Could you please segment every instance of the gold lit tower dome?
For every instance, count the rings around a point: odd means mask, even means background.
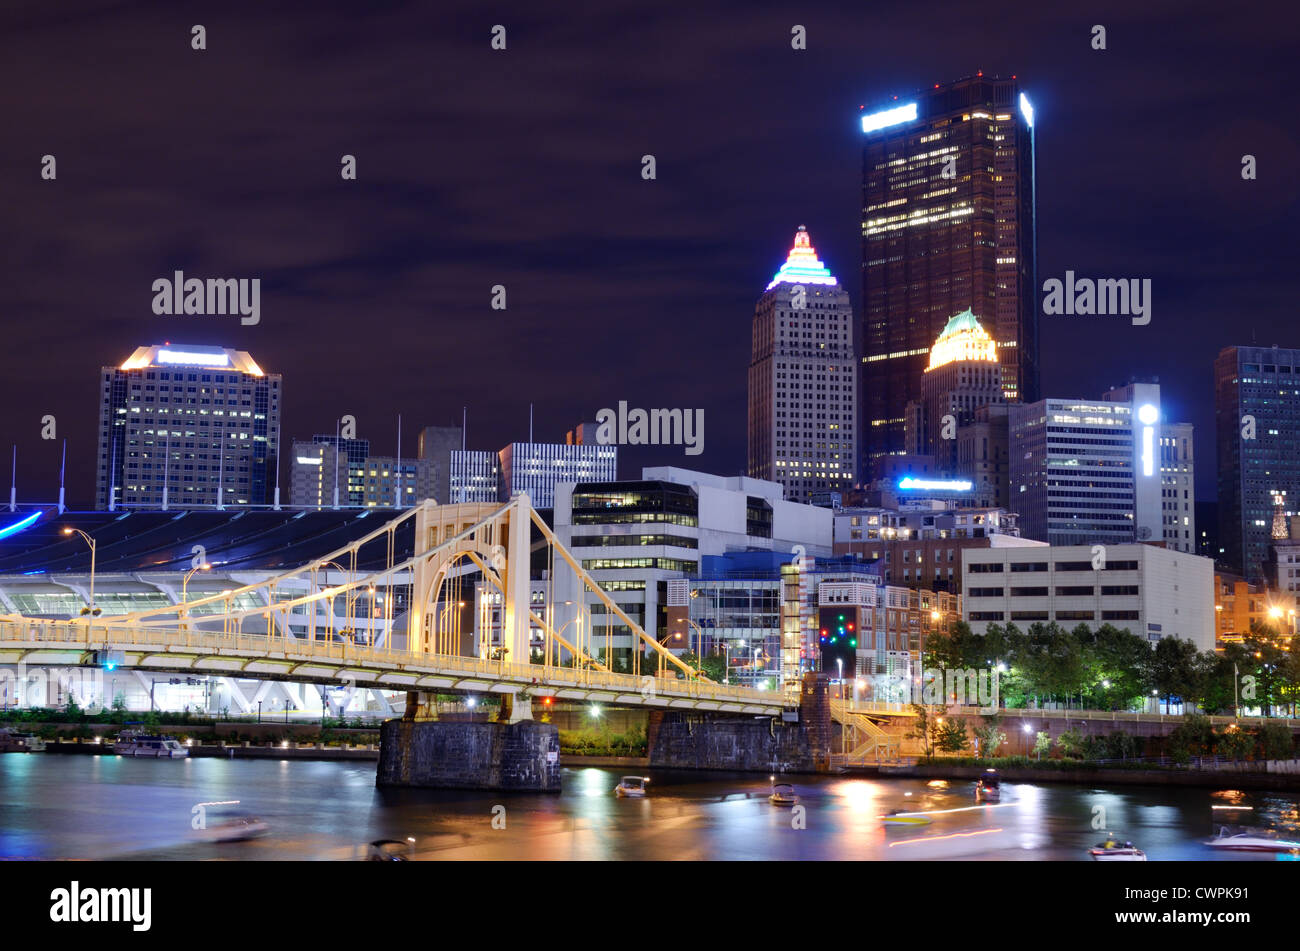
[[[950,318],[931,349],[927,373],[939,367],[958,361],[967,362],[973,361],[997,363],[996,343],[983,328],[971,310],[968,308]]]
[[[956,429],[973,421],[976,410],[985,405],[1003,401],[1003,368],[999,365],[996,342],[985,330],[969,308],[950,317],[930,350],[929,363],[921,375],[921,399],[909,404],[909,419],[906,426],[906,444],[921,454],[934,456],[940,470],[955,471],[957,447]]]

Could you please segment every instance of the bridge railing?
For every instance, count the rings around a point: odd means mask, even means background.
[[[328,662],[343,667],[377,667],[414,675],[451,674],[549,688],[570,686],[652,696],[659,695],[725,702],[750,702],[772,707],[798,704],[783,693],[683,679],[672,679],[539,664],[522,664],[458,655],[359,646],[345,641],[319,641],[252,634],[120,625],[107,629],[77,621],[7,620],[0,620],[0,643],[47,644],[69,647],[75,645],[87,651],[99,648],[134,648],[168,652],[197,650],[252,659],[287,660],[303,663]],[[394,684],[391,689],[403,689],[404,685]]]
[[[1113,711],[1072,709],[998,708],[996,714],[1009,719],[1030,718],[1060,720],[1144,723],[1162,723],[1177,724],[1184,721],[1185,714],[1158,714],[1128,711]],[[1300,729],[1300,719],[1277,717],[1264,717],[1211,715],[1207,718],[1215,726],[1236,724],[1242,726],[1260,726],[1280,723],[1294,729]],[[972,706],[951,706],[944,708],[954,715],[975,717],[990,714],[989,708]]]

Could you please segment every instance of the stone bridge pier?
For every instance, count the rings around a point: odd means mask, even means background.
[[[424,693],[408,693],[407,711],[402,718],[385,721],[380,730],[380,756],[376,773],[377,787],[416,787],[548,792],[560,792],[559,738],[556,726],[531,720],[531,699],[504,693],[500,720],[493,722],[433,719],[433,695]]]
[[[830,769],[835,729],[831,718],[829,680],[825,674],[808,673],[801,686],[800,706],[797,712],[780,716],[746,716],[654,711],[649,715],[648,732],[650,766],[659,768],[767,772],[824,772]]]

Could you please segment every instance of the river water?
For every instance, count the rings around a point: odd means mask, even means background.
[[[769,804],[767,775],[649,771],[651,796],[643,800],[616,798],[617,769],[565,768],[562,795],[375,789],[373,763],[197,759],[159,761],[108,756],[13,754],[0,756],[0,859],[348,859],[364,857],[366,844],[377,839],[409,840],[413,859],[626,860],[913,860],[917,859],[1088,860],[1085,850],[1110,829],[1146,851],[1150,859],[1276,860],[1276,855],[1214,852],[1203,844],[1222,821],[1300,833],[1300,796],[1294,793],[1230,792],[1169,787],[1004,783],[1001,804],[975,808],[972,783],[847,777],[791,777],[805,809],[798,813]],[[196,803],[233,800],[238,806],[207,807],[209,819],[234,812],[257,815],[269,825],[269,834],[247,842],[207,843],[193,827]],[[893,809],[931,812],[929,826],[885,827],[879,817]],[[1212,810],[1214,805],[1252,808]]]

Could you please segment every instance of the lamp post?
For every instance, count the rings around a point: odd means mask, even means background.
[[[208,563],[203,563],[189,570],[184,576],[182,583],[182,612],[185,618],[185,628],[188,629],[188,609],[186,606],[188,601],[187,592],[187,586],[188,582],[193,575],[200,570],[205,571],[210,570],[212,566]]]
[[[94,589],[95,583],[96,541],[88,534],[82,530],[66,526],[63,530],[64,535],[78,534],[88,543],[91,554],[91,561],[89,591],[89,605],[86,610],[87,618],[87,644],[91,643],[91,626],[93,622],[93,618],[99,611],[95,604]]]
[[[688,617],[684,619],[698,636],[698,642],[695,651],[697,662],[697,673],[702,675],[702,655],[704,640],[704,634],[703,630],[698,623]]]
[[[666,650],[670,650],[669,641],[680,641],[682,638],[682,633],[679,631],[671,633],[664,641],[658,643],[660,647]],[[658,669],[661,673],[664,668],[664,661],[661,654],[658,659]]]

